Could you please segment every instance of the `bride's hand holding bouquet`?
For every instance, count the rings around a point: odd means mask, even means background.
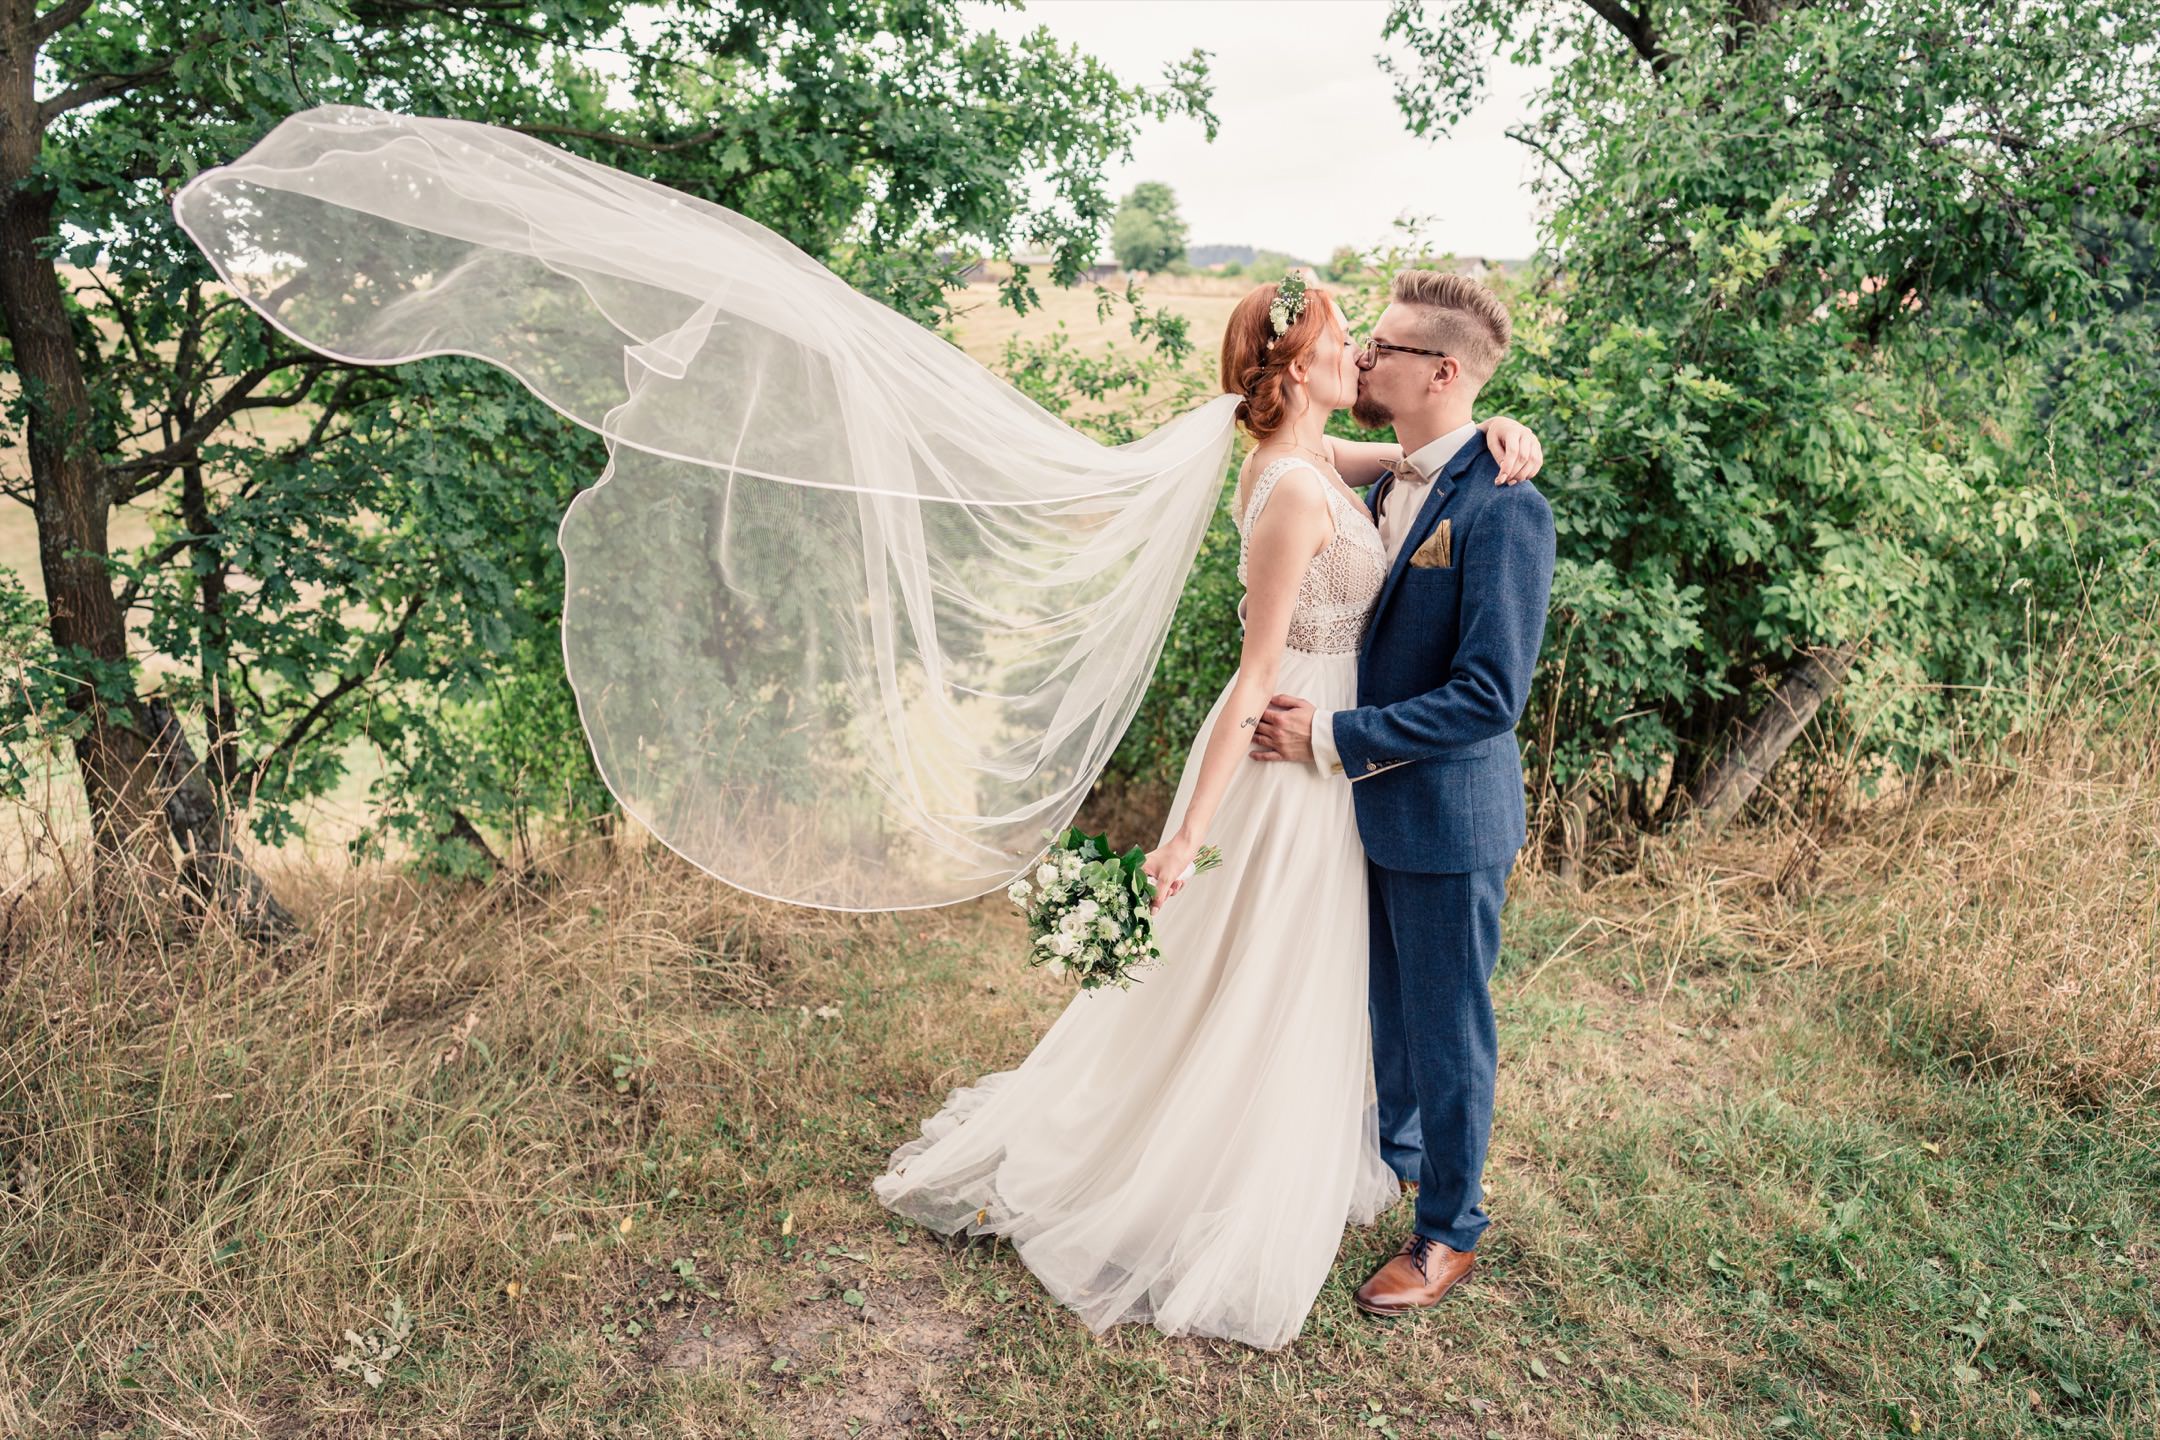
[[[1156,849],[1145,856],[1141,868],[1153,883],[1154,892],[1149,912],[1159,911],[1167,900],[1176,895],[1196,872],[1196,862],[1202,847],[1182,830],[1174,833]]]

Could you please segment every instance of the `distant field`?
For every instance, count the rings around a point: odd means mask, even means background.
[[[1107,323],[1096,320],[1094,288],[1042,289],[1043,306],[1023,316],[999,305],[995,285],[976,285],[962,291],[962,311],[956,326],[960,346],[993,369],[1008,337],[1036,337],[1065,324],[1078,344],[1091,349],[1129,342],[1122,305]],[[1143,303],[1180,314],[1190,321],[1196,364],[1212,374],[1230,313],[1251,286],[1243,281],[1193,277],[1163,277],[1142,286]],[[1106,283],[1114,295],[1123,296],[1122,280]]]

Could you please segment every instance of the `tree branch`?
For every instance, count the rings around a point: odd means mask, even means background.
[[[81,18],[90,8],[92,0],[64,0],[59,5],[39,16],[31,28],[33,47],[40,47],[60,31]]]
[[[93,76],[40,103],[37,112],[37,125],[41,131],[63,114],[101,99],[127,91],[171,71],[173,60],[169,57],[136,72]]]
[[[208,409],[182,431],[174,443],[153,454],[117,461],[105,468],[109,485],[140,476],[152,477],[149,483],[156,484],[172,469],[192,459],[202,443],[236,412],[245,409],[282,407],[300,403],[314,383],[333,363],[312,354],[290,356],[258,366],[235,379]],[[254,397],[251,392],[271,375],[296,365],[305,365],[308,372],[296,390],[280,396]]]
[[[352,389],[362,377],[362,372],[356,370],[343,377],[327,400],[306,437],[274,453],[272,459],[279,465],[292,464],[313,451],[322,443],[333,423],[344,414],[345,403]],[[236,494],[236,499],[245,500],[255,495],[274,471],[275,466],[258,463],[249,465],[247,477]]]
[[[1627,10],[1613,0],[1582,0],[1587,7],[1614,27],[1653,68],[1662,72],[1671,59],[1658,43],[1647,14],[1637,14]]]
[[[1503,132],[1506,136],[1535,150],[1558,169],[1572,183],[1580,188],[1582,183],[1580,179],[1564,161],[1543,143],[1525,132],[1519,127],[1512,127]]]
[[[146,558],[141,567],[142,573],[131,578],[120,594],[116,602],[123,613],[133,608],[141,592],[144,577],[167,563],[203,537],[192,534],[183,534],[170,541],[156,553]]]
[[[317,699],[276,744],[248,767],[251,777],[249,788],[259,785],[265,772],[278,757],[297,748],[338,700],[368,681],[404,642],[411,624],[431,592],[424,586],[415,591],[394,628],[385,638],[369,666],[346,675]]]
[[[535,137],[550,136],[590,140],[622,146],[652,153],[674,153],[708,143],[724,132],[720,126],[713,126],[687,137],[674,141],[663,142],[615,133],[542,122],[537,122],[506,127]]]

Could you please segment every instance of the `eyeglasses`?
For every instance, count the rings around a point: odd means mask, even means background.
[[[1405,346],[1369,339],[1357,353],[1356,362],[1360,369],[1369,369],[1377,362],[1378,352],[1389,351],[1422,355],[1438,358],[1448,358],[1445,351]]]

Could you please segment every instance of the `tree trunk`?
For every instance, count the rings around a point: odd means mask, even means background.
[[[86,380],[54,258],[56,193],[34,175],[44,135],[33,83],[39,39],[33,5],[13,0],[0,6],[0,313],[28,410],[26,442],[50,632],[63,664],[81,669],[64,703],[87,722],[74,743],[93,826],[93,906],[103,927],[136,928],[149,889],[163,889],[175,870],[170,841],[178,835],[199,872],[206,864],[226,894],[230,848],[222,840],[205,852],[202,831],[170,828],[162,771],[152,708],[137,710],[124,616],[108,569],[111,492],[96,442]],[[183,801],[173,798],[193,815],[196,796]]]
[[[458,809],[451,809],[449,827],[436,832],[436,839],[454,839],[464,842],[476,850],[496,873],[507,871],[504,862],[488,843],[466,813]]]
[[[1718,760],[1704,767],[1688,787],[1678,816],[1682,824],[1692,819],[1711,831],[1720,828],[1737,814],[1792,743],[1800,735],[1824,702],[1844,682],[1858,647],[1848,644],[1809,652],[1783,676],[1761,708],[1741,726]]]
[[[227,913],[250,940],[261,942],[280,940],[298,932],[298,922],[239,857],[226,810],[212,789],[170,704],[155,694],[140,703],[144,728],[152,737],[166,822],[182,853],[180,879],[205,910]]]
[[[210,509],[202,465],[182,466],[181,515],[195,539],[193,547],[198,575],[198,636],[200,689],[206,698],[204,767],[214,793],[230,796],[237,782],[239,727],[229,662],[231,639],[226,603],[230,580],[218,520]],[[193,419],[182,409],[183,425]]]
[[[120,890],[116,862],[131,856],[159,875],[171,872],[160,829],[149,746],[125,710],[94,685],[95,672],[126,668],[125,627],[107,568],[109,507],[104,494],[103,467],[88,430],[91,410],[56,271],[41,249],[51,236],[54,196],[27,176],[36,157],[34,133],[23,155],[20,106],[31,94],[27,76],[0,74],[0,188],[0,319],[4,319],[17,375],[28,400],[27,450],[50,630],[63,662],[86,666],[65,703],[88,722],[74,743],[89,803],[97,858],[94,885],[98,914],[115,920],[132,889]],[[12,71],[19,56],[0,50],[0,67]]]

